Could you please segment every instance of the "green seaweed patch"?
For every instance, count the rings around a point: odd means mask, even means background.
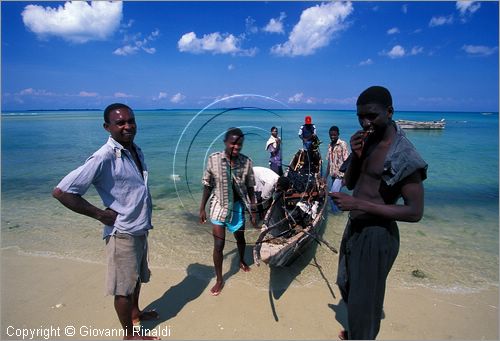
[[[19,224],[15,224],[11,226],[8,226],[8,229],[13,229],[21,227],[21,225]]]
[[[416,269],[412,271],[412,275],[417,278],[426,278],[427,276],[422,270]]]
[[[164,210],[164,208],[156,205],[154,203],[152,209],[155,210]]]
[[[417,235],[422,236],[426,236],[426,235],[423,231],[419,230],[416,231]]]

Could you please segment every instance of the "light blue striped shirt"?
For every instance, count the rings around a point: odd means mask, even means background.
[[[83,196],[91,185],[95,187],[102,200],[104,206],[110,208],[118,213],[114,226],[105,226],[103,233],[104,238],[117,232],[135,235],[143,235],[153,227],[151,223],[152,209],[152,202],[147,183],[148,179],[147,169],[141,149],[134,144],[143,169],[142,176],[129,151],[109,136],[107,143],[89,157],[83,165],[69,173],[57,186],[61,191]]]

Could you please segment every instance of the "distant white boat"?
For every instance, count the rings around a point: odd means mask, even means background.
[[[444,129],[446,124],[444,117],[440,120],[436,121],[423,121],[401,120],[396,120],[396,123],[403,129]]]

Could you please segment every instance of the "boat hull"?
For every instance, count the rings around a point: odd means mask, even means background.
[[[318,240],[318,234],[322,226],[327,205],[328,194],[324,180],[318,172],[307,175],[314,178],[314,186],[310,187],[306,186],[304,191],[293,191],[274,200],[265,217],[261,232],[254,248],[254,260],[257,265],[263,262],[271,266],[280,267],[290,266],[310,245],[312,241]],[[289,169],[295,169],[293,160]]]
[[[442,120],[436,121],[420,121],[400,120],[396,120],[396,124],[402,128],[403,129],[416,129],[431,130],[438,129],[436,130],[444,129],[446,124],[445,120],[443,118]]]

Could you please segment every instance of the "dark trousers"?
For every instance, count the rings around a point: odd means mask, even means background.
[[[283,176],[283,173],[282,166],[279,164],[274,163],[270,162],[270,169],[274,171],[274,172],[280,176]]]
[[[343,300],[347,303],[348,321],[348,339],[375,339],[379,331],[383,308],[383,304],[387,277],[396,258],[399,250],[399,231],[396,223],[391,221],[381,221],[357,222],[350,219],[345,229],[340,248],[339,265],[337,281]]]

